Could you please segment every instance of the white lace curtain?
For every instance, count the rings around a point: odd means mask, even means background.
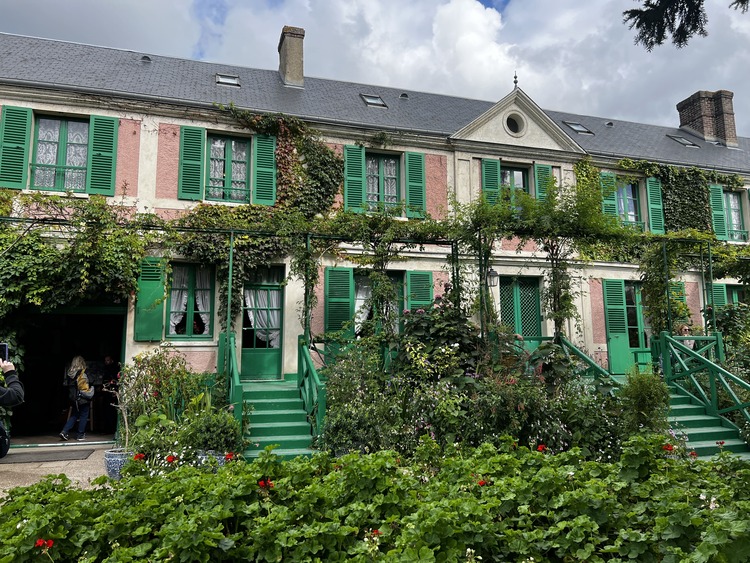
[[[281,335],[280,331],[281,317],[281,288],[263,288],[250,285],[244,289],[244,298],[246,310],[249,320],[255,331],[255,336],[264,342],[268,342],[270,348],[279,348]],[[258,272],[254,282],[260,285],[279,285],[284,277],[280,269],[272,268]]]
[[[177,334],[176,326],[185,318],[186,313],[188,294],[187,281],[188,272],[187,268],[175,266],[172,273],[173,278],[172,286],[170,308],[171,312],[170,317],[170,334]]]
[[[209,314],[211,294],[210,295],[211,279],[211,271],[207,268],[199,268],[196,272],[196,300],[200,317],[203,323],[204,333],[208,333],[210,318]]]

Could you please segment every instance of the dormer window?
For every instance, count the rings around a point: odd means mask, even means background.
[[[239,76],[235,75],[231,75],[218,73],[216,75],[216,83],[221,85],[230,86],[240,87]]]
[[[574,131],[579,134],[593,135],[595,134],[586,127],[579,122],[563,121],[563,123]]]
[[[387,108],[387,106],[381,97],[377,95],[359,94],[365,103],[369,106],[378,107],[382,107]]]
[[[676,135],[668,135],[666,136],[686,147],[693,148],[701,148],[697,144],[682,136]]]

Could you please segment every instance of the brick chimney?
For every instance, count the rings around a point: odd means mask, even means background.
[[[733,105],[733,92],[726,90],[720,90],[715,92],[705,91],[699,91],[677,104],[680,120],[680,128],[683,128],[707,141],[718,141],[729,147],[738,147]]]
[[[304,84],[303,44],[304,40],[305,32],[303,28],[284,26],[281,35],[278,47],[279,57],[279,72],[284,85],[303,88]]]

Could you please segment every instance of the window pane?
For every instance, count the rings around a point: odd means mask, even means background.
[[[377,203],[380,199],[379,194],[379,160],[374,157],[366,157],[366,173],[367,181],[366,194],[367,202]]]

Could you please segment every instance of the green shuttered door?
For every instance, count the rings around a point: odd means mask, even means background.
[[[136,299],[134,326],[134,341],[161,341],[163,330],[165,285],[164,272],[164,266],[160,258],[148,257],[141,262],[141,272],[138,282],[138,291]]]
[[[625,374],[633,362],[630,353],[625,295],[625,289],[624,280],[603,280],[603,290],[605,314],[605,319],[610,372],[616,374]]]

